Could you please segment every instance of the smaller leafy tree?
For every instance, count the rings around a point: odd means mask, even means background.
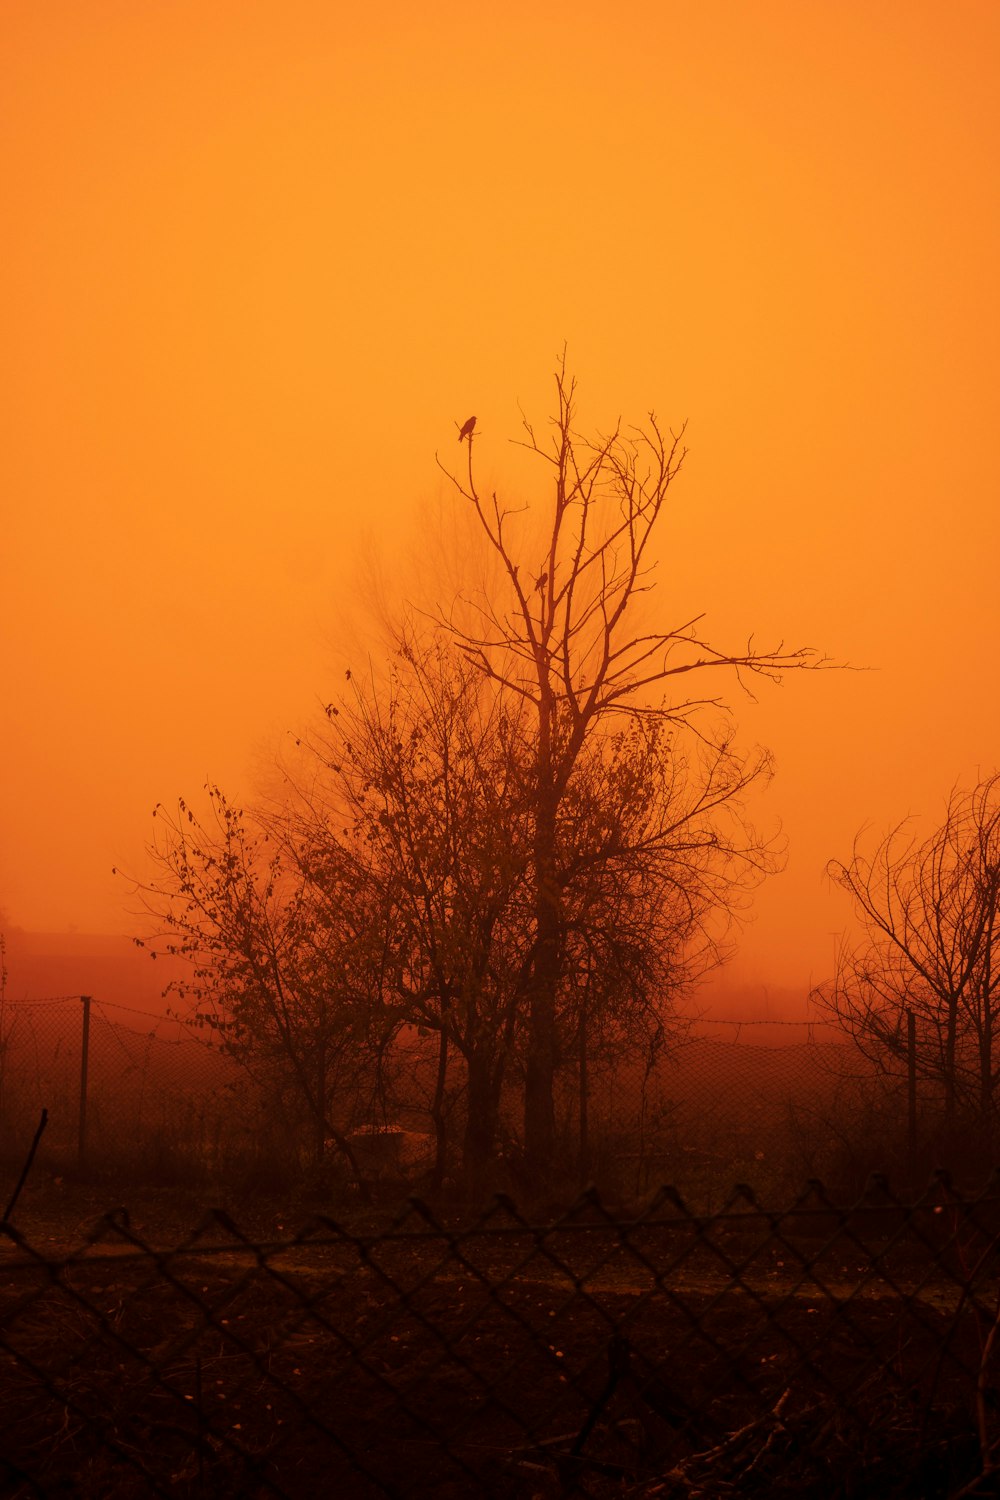
[[[378,980],[377,932],[384,926],[386,894],[373,883],[364,865],[340,849],[324,862],[323,879],[257,818],[232,805],[216,785],[207,786],[208,813],[202,818],[181,798],[175,816],[156,808],[159,832],[151,848],[156,874],[138,889],[148,913],[158,919],[162,951],[190,961],[191,975],[170,987],[188,1003],[184,1016],[214,1033],[221,1048],[263,1086],[271,1107],[305,1128],[318,1161],[330,1140],[343,1155],[360,1185],[358,1166],[348,1138],[356,1117],[371,1118],[370,1100],[378,1091],[379,1065],[401,1021],[384,1003]]]
[[[840,945],[834,979],[816,992],[816,998],[847,1029],[862,1052],[886,1073],[907,1066],[909,1016],[915,1020],[917,1074],[942,1090],[946,1122],[952,1127],[960,1117],[995,1125],[1000,1082],[1000,775],[991,775],[970,789],[954,788],[947,799],[944,819],[930,834],[918,839],[907,821],[894,828],[866,855],[857,840],[850,860],[831,862],[830,876],[851,895],[864,935],[860,942]]]
[[[314,851],[313,879],[322,887],[322,851],[328,850],[335,864],[345,844],[365,853],[376,888],[386,894],[391,917],[381,925],[383,953],[378,980],[388,1004],[414,1028],[437,1037],[437,1076],[430,1108],[438,1143],[436,1177],[442,1177],[449,1148],[444,1099],[452,1066],[457,1059],[464,1074],[464,1135],[461,1147],[463,1179],[472,1186],[484,1183],[497,1144],[502,1092],[521,1020],[519,979],[527,962],[525,800],[522,707],[505,703],[446,639],[401,629],[387,682],[364,686],[353,678],[351,698],[328,708],[326,730],[310,742],[315,769],[289,818],[300,848]]]

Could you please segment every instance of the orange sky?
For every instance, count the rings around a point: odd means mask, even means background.
[[[746,733],[776,750],[779,773],[766,802],[792,841],[788,872],[762,892],[734,974],[800,989],[824,975],[847,911],[821,874],[861,825],[939,809],[950,783],[1000,762],[997,374],[1000,345],[1000,7],[992,0],[781,0],[562,4],[348,6],[325,0],[7,0],[0,10],[2,423],[0,903],[11,925],[124,931],[128,924],[112,864],[139,868],[154,802],[196,792],[208,775],[244,794],[276,745],[342,682],[339,638],[366,550],[416,546],[443,489],[433,452],[454,452],[454,421],[477,412],[483,470],[502,485],[521,401],[540,421],[550,408],[551,372],[564,339],[581,383],[581,426],[657,411],[668,424],[688,418],[691,453],[662,550],[660,599],[671,620],[704,608],[714,640],[807,643],[878,671],[793,680],[737,713]]]

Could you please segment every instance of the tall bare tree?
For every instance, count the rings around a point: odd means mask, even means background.
[[[532,941],[527,986],[528,1024],[525,1100],[525,1147],[528,1160],[540,1173],[552,1159],[555,1137],[553,1084],[558,1061],[558,998],[567,960],[567,916],[560,867],[566,809],[585,747],[625,718],[691,729],[725,760],[731,731],[712,727],[705,711],[720,708],[718,696],[685,694],[681,684],[722,673],[778,679],[787,669],[821,664],[809,649],[759,649],[720,650],[704,638],[701,616],[652,630],[641,626],[636,605],[652,586],[655,535],[663,530],[670,492],[684,462],[683,433],[665,432],[651,412],[646,425],[588,439],[575,431],[575,382],[566,372],[565,355],[556,373],[556,410],[547,442],[525,417],[520,445],[547,469],[551,491],[542,508],[541,539],[532,546],[521,521],[526,507],[483,491],[475,474],[475,432],[469,436],[465,471],[446,474],[473,511],[499,565],[502,589],[467,599],[465,610],[444,617],[461,649],[488,679],[529,706],[534,721],[531,751],[532,825],[531,861]],[[719,808],[766,770],[763,760],[720,791]],[[684,835],[666,824],[652,838],[651,845],[683,844]],[[753,846],[746,869],[759,869],[760,848]]]
[[[846,1027],[864,1054],[886,1071],[907,1065],[909,1012],[915,1017],[917,1072],[942,1088],[948,1125],[961,1113],[989,1121],[996,1117],[1000,1072],[997,1031],[1000,1026],[1000,775],[991,775],[969,790],[956,786],[948,796],[943,821],[926,837],[916,838],[909,820],[894,827],[867,855],[857,839],[849,861],[832,861],[829,874],[851,897],[865,936],[858,943],[840,945],[834,979],[816,991],[816,998]]]

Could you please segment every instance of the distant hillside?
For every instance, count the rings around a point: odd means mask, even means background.
[[[137,949],[130,938],[120,935],[77,933],[39,933],[6,927],[4,934],[6,942],[7,997],[14,1000],[44,998],[89,994],[105,1003],[130,1007],[150,1015],[162,1015],[168,1002],[160,998],[167,984],[184,971],[179,961],[161,957],[154,961],[146,950]]]

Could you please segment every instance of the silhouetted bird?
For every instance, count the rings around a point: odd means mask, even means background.
[[[541,592],[545,587],[548,581],[548,571],[544,571],[535,582],[535,591]]]
[[[467,420],[461,428],[458,439],[460,442],[468,436],[470,439],[476,423],[476,416],[474,415]]]

